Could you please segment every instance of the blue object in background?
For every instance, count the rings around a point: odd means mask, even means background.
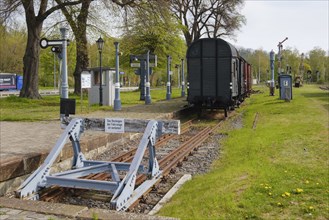
[[[23,76],[17,75],[16,78],[17,90],[21,90],[23,86]]]
[[[285,74],[281,74],[280,76],[279,74],[279,79],[280,99],[284,100],[289,101],[292,99],[292,79],[291,75]]]

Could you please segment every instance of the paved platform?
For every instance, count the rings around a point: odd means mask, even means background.
[[[16,189],[32,172],[40,166],[52,148],[63,131],[60,127],[60,120],[54,121],[26,122],[0,122],[0,196],[1,196]],[[122,106],[122,111],[99,111],[81,115],[76,115],[73,117],[103,118],[110,117],[148,119],[170,119],[180,114],[187,104],[185,97],[166,101],[155,102],[150,105],[139,105],[128,107]],[[43,203],[32,203],[16,199],[0,197],[1,219],[11,219],[17,216],[31,215],[33,219],[41,213],[44,219],[48,219],[54,217],[51,215],[56,215],[56,220],[62,214],[55,211],[48,211],[51,210],[63,210],[65,208],[49,205],[50,208],[47,212],[41,210],[43,206],[48,206]],[[102,148],[106,148],[125,137],[128,137],[133,134],[110,134],[101,132],[87,131],[81,136],[81,148],[84,153]],[[121,218],[106,210],[93,210],[82,206],[83,212],[77,211],[79,217],[74,214],[64,215],[64,219],[71,218],[92,219],[91,214],[97,213],[99,219],[107,219],[111,216],[120,219],[128,219],[127,215]],[[67,143],[57,161],[62,161],[71,157],[73,153],[71,148],[71,144]],[[71,213],[75,211],[76,206],[71,209]],[[40,210],[31,208],[40,206]],[[155,219],[146,217],[148,218],[141,217],[144,219]],[[134,217],[130,219],[136,219],[136,215]]]
[[[60,127],[60,121],[54,121],[28,122],[0,122],[0,196],[14,187],[19,186],[21,181],[17,181],[16,177],[24,177],[39,167],[52,148],[63,131]],[[182,98],[157,102],[150,105],[140,105],[129,107],[123,106],[121,111],[99,111],[88,114],[73,116],[76,117],[103,118],[110,117],[149,119],[169,119],[173,117],[175,113],[184,108],[187,102]],[[101,132],[87,131],[81,136],[81,147],[83,152],[87,152],[107,145],[132,134],[110,134]],[[62,161],[72,156],[71,144],[68,143],[57,160]]]

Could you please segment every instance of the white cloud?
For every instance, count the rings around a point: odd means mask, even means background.
[[[247,18],[247,23],[237,35],[237,40],[234,44],[241,47],[256,49],[262,48],[268,51],[272,49],[277,50],[277,43],[286,37],[290,38],[284,43],[284,47],[289,47],[296,48],[301,52],[307,52],[315,47],[319,47],[328,52],[329,47],[328,24],[329,17],[328,13],[329,9],[329,1],[327,0],[316,1],[312,0],[304,1],[288,0],[266,1],[246,0],[244,8],[240,11]]]

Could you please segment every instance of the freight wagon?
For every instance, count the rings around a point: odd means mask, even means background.
[[[201,111],[203,109],[224,109],[226,117],[228,110],[233,109],[237,106],[250,94],[251,86],[251,65],[244,59],[240,56],[236,48],[232,45],[224,40],[217,38],[204,38],[196,41],[191,44],[187,51],[188,83],[189,81],[188,102],[196,107]]]

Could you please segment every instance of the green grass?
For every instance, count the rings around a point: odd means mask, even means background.
[[[0,101],[0,121],[29,121],[52,120],[59,120],[60,100],[60,96],[44,96],[42,99],[34,100],[24,98],[20,98],[15,96],[9,96],[11,97],[1,98]],[[86,113],[90,112],[99,111],[109,111],[113,110],[113,107],[105,106],[93,105],[88,108],[88,98],[86,94],[84,94],[82,102],[82,112],[81,109],[81,98],[82,97],[70,94],[69,97],[70,98],[76,99],[76,114]],[[140,100],[140,91],[135,91],[133,92],[124,92],[120,93],[120,96],[122,107],[140,104],[144,104],[146,102]],[[166,88],[151,90],[151,97],[153,103],[157,101],[164,100],[166,97]],[[176,88],[172,88],[172,98],[180,97],[180,90]]]
[[[239,109],[243,119],[243,129],[231,130],[227,123],[220,132],[227,132],[228,136],[222,141],[220,159],[214,162],[211,171],[206,174],[194,177],[192,181],[188,182],[160,212],[159,215],[171,216],[183,219],[329,219],[329,160],[328,129],[329,121],[328,117],[329,105],[328,91],[323,91],[314,86],[307,85],[301,88],[293,88],[293,101],[287,102],[269,95],[268,88],[259,88],[265,93],[252,95],[243,107]],[[258,117],[256,129],[252,129],[253,122],[257,112]]]

